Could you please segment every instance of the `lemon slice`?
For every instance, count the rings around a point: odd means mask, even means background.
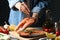
[[[56,40],[60,40],[57,36],[55,39]]]
[[[14,31],[16,27],[15,25],[11,24],[9,27],[10,31]]]
[[[56,36],[56,35],[51,33],[45,32],[47,38],[55,38]]]
[[[54,39],[56,40],[60,40],[60,36],[59,36]]]
[[[60,36],[59,36],[54,39],[56,40],[60,40]]]

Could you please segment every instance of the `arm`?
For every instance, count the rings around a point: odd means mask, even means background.
[[[38,13],[41,12],[39,11],[45,7],[44,3],[45,4],[44,2],[39,2],[39,4],[34,7],[32,11],[33,13],[32,18],[27,19],[29,20],[25,20],[26,22],[24,24],[25,25],[22,25],[22,27],[22,28],[20,28],[16,31],[19,32],[23,30],[27,27],[35,22],[35,19],[39,18],[38,17]],[[18,26],[16,27],[20,27],[21,27],[20,25],[22,24],[21,22],[21,24]]]
[[[36,5],[32,10],[32,13],[38,13],[42,10],[41,9],[45,8],[48,4],[48,2],[46,1],[41,1],[37,4]]]
[[[46,1],[40,1],[32,10],[33,15],[31,16],[33,17],[37,19],[38,19],[38,15],[40,11],[48,5],[48,2]]]

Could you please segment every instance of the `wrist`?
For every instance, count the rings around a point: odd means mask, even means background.
[[[35,24],[38,20],[38,13],[33,13],[32,18],[36,19],[35,20]]]
[[[33,17],[30,18],[34,19],[34,24],[37,23],[38,19],[39,18]]]

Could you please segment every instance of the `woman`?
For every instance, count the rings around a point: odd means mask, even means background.
[[[20,22],[26,17],[30,15],[32,15],[31,18],[35,13],[36,15],[35,16],[38,16],[39,12],[48,5],[48,1],[40,0],[26,0],[28,1],[24,0],[8,0],[11,11],[10,12],[9,23],[11,24],[18,25],[19,23]],[[26,7],[25,8],[25,6],[26,6]],[[36,17],[36,18],[37,18],[38,17]]]
[[[41,16],[39,14],[42,14],[41,11],[44,9],[45,12],[45,9],[47,6],[49,1],[45,1],[45,0],[8,0],[11,11],[10,11],[9,24],[13,24],[17,26],[16,31],[19,27],[23,26],[24,27],[23,29],[25,29],[27,26],[32,25],[33,23],[39,22],[39,25],[42,26],[40,24],[42,24],[44,20],[44,17],[43,16],[45,15],[45,13],[43,13],[44,15]],[[34,24],[34,25],[36,25]],[[27,17],[27,18],[26,17]],[[42,17],[43,17],[43,18]],[[24,18],[25,18],[25,19]],[[40,18],[40,19],[39,19]],[[27,20],[27,21],[26,20]],[[38,20],[38,21],[37,21]],[[17,25],[18,25],[18,26]]]

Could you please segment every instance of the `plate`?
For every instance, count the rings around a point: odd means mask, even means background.
[[[40,37],[40,35],[38,34],[32,34],[28,36],[24,36],[20,35],[22,37],[27,38],[31,38]]]
[[[22,37],[29,38],[40,37],[45,37],[45,33],[41,30],[27,30],[29,31],[24,31],[20,32],[20,36]]]

